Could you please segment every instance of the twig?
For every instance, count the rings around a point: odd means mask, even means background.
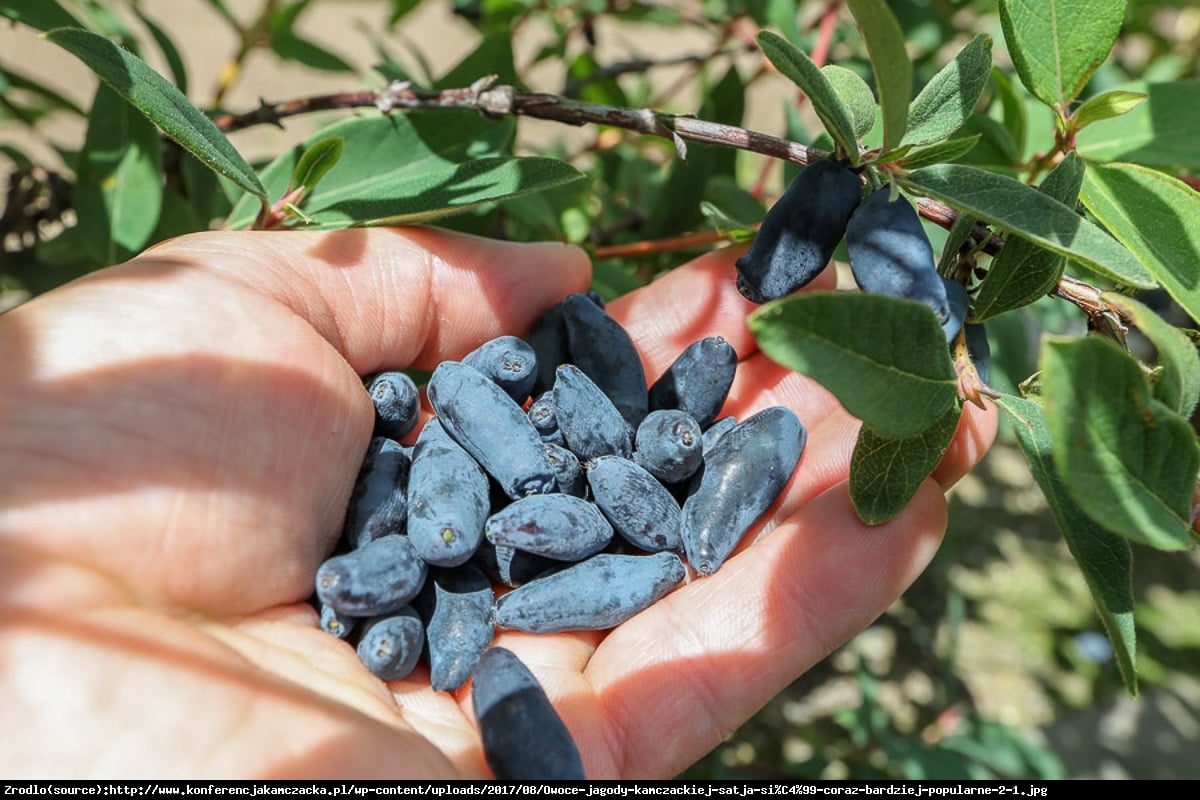
[[[523,91],[508,85],[496,85],[492,75],[464,88],[428,90],[415,87],[406,81],[395,82],[380,90],[349,91],[294,99],[276,103],[261,102],[257,109],[241,114],[220,116],[213,121],[224,131],[230,132],[261,124],[281,125],[285,118],[320,110],[374,107],[383,113],[452,109],[472,110],[490,117],[523,116],[577,126],[591,124],[615,127],[672,140],[680,158],[687,160],[687,142],[739,149],[803,165],[830,154],[783,138],[736,126],[708,121],[692,116],[656,111],[591,103],[550,93]],[[919,198],[917,207],[923,217],[947,228],[957,219],[958,212],[929,198]],[[986,251],[993,254],[1000,248],[998,242],[988,244]]]

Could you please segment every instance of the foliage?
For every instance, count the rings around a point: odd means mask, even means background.
[[[847,0],[813,20],[786,3],[708,1],[685,12],[669,4],[624,4],[619,16],[628,24],[695,26],[711,32],[712,50],[681,60],[703,99],[699,107],[667,110],[674,98],[650,93],[655,61],[603,64],[592,45],[605,3],[456,0],[453,9],[479,31],[478,47],[444,75],[432,75],[419,52],[408,69],[380,36],[373,89],[358,88],[347,60],[305,37],[299,25],[312,0],[263,0],[257,17],[243,22],[224,0],[206,0],[242,42],[207,108],[187,99],[194,82],[169,34],[138,5],[86,0],[0,0],[0,14],[38,31],[85,63],[101,80],[89,107],[81,108],[0,55],[0,124],[39,133],[50,118],[73,114],[87,119],[86,137],[56,165],[43,165],[16,146],[0,148],[14,166],[1,229],[0,289],[35,293],[127,257],[168,236],[209,228],[329,228],[427,221],[518,240],[555,239],[584,244],[596,258],[596,289],[608,297],[628,291],[681,261],[680,250],[747,239],[763,213],[772,165],[834,154],[854,165],[871,185],[891,183],[920,202],[929,230],[944,246],[938,269],[970,291],[972,322],[986,322],[1000,351],[990,387],[981,382],[961,339],[947,349],[930,310],[907,301],[842,291],[799,295],[767,305],[747,320],[766,354],[818,380],[864,422],[850,480],[857,509],[873,525],[898,513],[939,460],[963,404],[989,397],[1001,408],[1090,591],[1129,693],[1137,693],[1133,548],[1186,549],[1195,546],[1194,502],[1200,458],[1194,426],[1200,376],[1193,319],[1200,316],[1200,142],[1194,135],[1200,101],[1194,58],[1181,58],[1154,25],[1157,3],[1109,0],[973,3],[970,30],[957,30],[924,3]],[[264,165],[248,164],[226,134],[287,115],[279,106],[232,116],[219,106],[239,68],[253,49],[346,77],[346,92],[299,109],[344,109],[335,120]],[[1006,764],[987,761],[1006,749],[1004,735],[979,719],[970,745],[921,754],[912,739],[889,740],[875,720],[848,727],[875,736],[907,777],[1053,774],[1017,751]],[[519,155],[517,111],[485,105],[521,95],[525,70],[536,66],[561,75],[560,120],[589,123],[588,144],[546,146],[541,155]],[[802,90],[789,108],[788,150],[742,134],[749,86],[773,69]],[[1065,310],[1087,323],[1087,333],[1046,339],[1032,364],[1010,346],[1014,329]],[[553,33],[531,64],[516,68],[510,32],[536,19]],[[656,106],[624,123],[602,125],[581,116],[584,103],[617,108]],[[1113,45],[1129,32],[1142,36],[1155,57],[1141,65]],[[397,33],[418,2],[389,0],[389,26]],[[146,66],[150,52],[167,64],[168,77]],[[737,59],[749,49],[761,52],[756,70]],[[699,138],[697,120],[718,125],[710,139]],[[515,96],[500,92],[489,76],[515,88]]]

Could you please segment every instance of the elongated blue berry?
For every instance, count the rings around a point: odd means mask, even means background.
[[[555,470],[558,483],[558,491],[578,497],[585,497],[587,489],[586,477],[582,466],[577,456],[571,451],[562,446],[546,441],[545,446],[547,454]]]
[[[578,367],[568,364],[559,367],[552,395],[559,427],[567,447],[585,462],[603,455],[631,456],[633,447],[633,430],[604,392]]]
[[[407,449],[394,440],[384,437],[374,437],[369,445],[352,492],[343,529],[343,535],[349,547],[356,548],[374,539],[391,534],[405,533],[407,505],[407,492],[411,463]]]
[[[498,386],[477,370],[460,362],[444,361],[435,369],[427,388],[427,396],[447,432],[493,477],[508,496],[515,499],[529,494],[553,491],[556,484],[553,467],[549,463],[542,441],[523,409]]]
[[[969,357],[982,382],[987,383],[989,378],[990,359],[991,351],[984,323],[968,323],[965,328],[965,334]]]
[[[320,607],[320,625],[323,630],[338,638],[345,639],[352,634],[361,618],[338,613],[333,607],[322,603]]]
[[[940,323],[945,323],[951,315],[946,287],[937,271],[931,244],[914,206],[903,196],[890,201],[890,187],[883,186],[866,197],[853,214],[846,228],[846,247],[853,276],[860,289],[866,292],[894,296],[926,303],[935,313]]]
[[[534,427],[544,441],[560,445],[564,444],[564,439],[558,425],[552,391],[547,391],[538,396],[530,405],[527,413]]]
[[[509,545],[496,546],[485,539],[474,560],[489,576],[507,586],[516,587],[561,568],[565,562],[517,550]]]
[[[706,456],[703,468],[693,480],[683,507],[681,535],[689,563],[700,574],[709,574],[717,570],[728,557],[744,535],[781,493],[797,466],[806,442],[806,430],[789,408],[777,406],[765,409],[739,423],[721,437]]]
[[[595,460],[586,474],[595,502],[622,538],[642,550],[653,552],[683,550],[680,532],[681,510],[673,495],[652,475],[633,461],[615,456],[605,456]]]
[[[564,561],[577,561],[600,551],[612,540],[613,527],[595,505],[573,495],[554,493],[542,495],[532,495],[511,503],[488,518],[485,528],[486,538],[496,546],[508,546],[524,552]]]
[[[948,315],[946,319],[942,321],[943,330],[948,344],[953,341],[965,323],[969,310],[969,296],[965,287],[961,282],[943,277],[942,280],[946,288]]]
[[[522,404],[530,395],[537,376],[537,358],[534,349],[525,341],[515,336],[503,335],[487,341],[465,356],[462,362],[477,369],[503,389],[517,404]]]
[[[415,383],[407,374],[399,371],[386,371],[376,375],[368,382],[367,389],[375,409],[375,433],[379,435],[398,440],[403,438],[415,428],[419,413],[419,393]]]
[[[472,703],[482,742],[485,759],[497,780],[580,780],[585,778],[581,757],[571,734],[554,708],[541,685],[526,666],[511,650],[493,646],[483,654],[476,669],[472,689]]]
[[[702,436],[702,443],[704,455],[709,453],[720,438],[737,424],[737,420],[732,416],[728,416],[717,420],[705,430]]]
[[[803,169],[768,211],[748,252],[736,260],[738,290],[751,302],[760,303],[780,298],[808,284],[829,262],[861,197],[861,181],[855,173],[831,160],[817,160]]]
[[[635,428],[648,411],[648,384],[639,354],[630,336],[620,324],[584,295],[570,295],[562,301],[571,363],[575,365],[597,385],[610,400],[631,428]]]
[[[494,630],[492,611],[494,596],[490,582],[482,570],[471,562],[453,569],[435,570],[429,582],[432,586],[432,607],[426,628],[432,688],[436,691],[453,691],[461,687],[472,674],[482,655],[492,641]]]
[[[420,591],[427,575],[427,565],[417,554],[406,536],[391,534],[369,542],[354,550],[328,559],[321,564],[316,575],[316,593],[320,601],[342,614],[364,617],[387,614],[409,603]]]
[[[700,466],[703,456],[702,431],[696,420],[683,410],[663,410],[651,411],[638,428],[635,437],[635,461],[663,483],[679,483],[690,477]]]
[[[407,529],[411,543],[423,560],[432,565],[450,567],[464,563],[472,556],[482,540],[484,523],[490,510],[490,488],[488,478],[472,457],[446,433],[436,416],[427,422],[417,440],[409,482]]]
[[[388,615],[376,617],[366,622],[356,647],[360,660],[375,675],[383,680],[398,680],[408,676],[416,665],[424,646],[424,626],[417,612],[410,606],[405,606]]]
[[[532,633],[552,633],[573,630],[602,630],[615,627],[651,605],[678,585],[686,576],[686,569],[677,555],[666,551],[649,555],[623,555],[603,553],[527,583],[497,599],[495,610],[497,625]]]
[[[707,428],[717,417],[725,402],[733,382],[737,364],[737,354],[729,343],[721,336],[709,336],[686,347],[649,389],[649,410],[675,409],[683,411],[693,417],[702,429]]]

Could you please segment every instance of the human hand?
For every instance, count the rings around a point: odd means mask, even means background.
[[[0,317],[0,359],[7,375],[0,416],[0,675],[11,710],[0,743],[3,774],[48,777],[479,777],[487,774],[466,691],[434,693],[423,670],[386,686],[361,667],[351,647],[318,629],[309,598],[317,565],[333,548],[374,417],[359,376],[390,367],[430,367],[500,333],[518,333],[562,295],[587,288],[587,259],[572,247],[503,244],[425,229],[327,233],[204,234],[164,243],[127,265],[90,275]],[[785,496],[719,572],[687,584],[612,632],[535,636],[502,631],[496,642],[517,652],[541,680],[579,745],[588,777],[670,777],[700,757],[802,672],[879,615],[925,567],[946,528],[944,490],[980,458],[994,435],[996,413],[968,407],[944,462],[900,517],[876,529],[861,525],[851,507],[845,480],[858,424],[822,388],[758,355],[743,320],[750,307],[733,288],[732,255],[715,252],[608,306],[638,343],[651,379],[694,339],[720,333],[744,359],[725,411],[740,417],[769,404],[792,406],[809,430],[807,450]]]

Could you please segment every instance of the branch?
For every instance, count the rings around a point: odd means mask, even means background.
[[[495,85],[495,77],[485,77],[468,87],[439,90],[420,89],[405,81],[394,82],[381,90],[352,91],[294,99],[277,103],[262,102],[257,109],[242,114],[217,117],[214,121],[221,130],[230,132],[261,124],[281,125],[284,118],[320,110],[373,107],[386,114],[399,110],[414,111],[449,109],[472,110],[490,117],[522,116],[577,126],[591,124],[615,127],[672,140],[681,159],[687,159],[687,142],[744,150],[803,165],[830,154],[783,138],[736,126],[708,121],[687,115],[591,103],[550,93],[523,91],[508,85]],[[919,214],[947,229],[957,219],[958,211],[922,197],[918,203]]]

